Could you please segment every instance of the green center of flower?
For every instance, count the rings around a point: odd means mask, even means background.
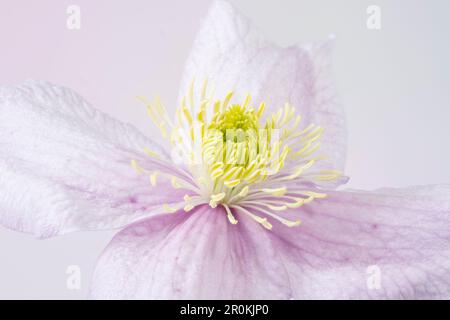
[[[215,129],[221,131],[226,138],[227,132],[237,130],[247,131],[250,130],[257,130],[259,127],[258,116],[254,110],[250,108],[246,108],[238,104],[234,104],[223,112],[218,112],[214,117],[213,121],[209,124],[208,129]]]

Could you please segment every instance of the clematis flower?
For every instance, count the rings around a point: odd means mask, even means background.
[[[20,85],[0,87],[0,223],[9,228],[44,238],[81,230],[122,228],[105,249],[98,261],[89,293],[94,298],[239,299],[279,299],[450,298],[450,185],[419,186],[400,189],[386,188],[373,191],[342,190],[347,178],[341,174],[345,163],[345,122],[329,76],[330,40],[323,43],[281,48],[270,43],[226,2],[215,1],[205,19],[188,60],[180,91],[179,108],[171,116],[160,101],[145,102],[150,116],[167,142],[157,143],[133,128],[98,111],[72,90],[44,82],[28,81]],[[379,287],[368,286],[367,269],[374,265],[381,274]],[[193,82],[193,78],[209,80],[205,83]]]

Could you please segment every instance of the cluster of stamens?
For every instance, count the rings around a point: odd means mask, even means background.
[[[246,96],[243,103],[230,103],[234,93],[227,94],[223,101],[207,97],[207,83],[205,82],[200,94],[200,100],[198,104],[194,100],[194,84],[191,84],[187,98],[183,98],[173,121],[168,117],[166,110],[158,99],[153,103],[147,103],[148,112],[155,125],[159,127],[163,136],[169,139],[173,147],[172,161],[178,163],[178,175],[173,170],[163,169],[174,165],[163,166],[158,171],[146,171],[133,160],[132,165],[136,170],[149,174],[152,185],[156,185],[156,177],[160,175],[170,179],[174,188],[182,188],[187,191],[184,197],[184,211],[188,212],[198,205],[207,204],[213,208],[223,206],[231,223],[237,224],[235,213],[247,215],[268,229],[273,228],[268,218],[275,219],[288,226],[300,225],[300,219],[290,220],[283,217],[283,211],[292,208],[297,208],[318,198],[324,198],[325,194],[307,186],[316,181],[333,180],[338,178],[340,173],[333,170],[322,170],[316,171],[309,169],[323,157],[312,156],[319,147],[323,128],[313,125],[300,129],[301,116],[295,114],[295,108],[287,104],[277,112],[263,118],[265,104],[261,103],[258,108],[252,108],[250,95]],[[178,210],[165,205],[166,211],[171,212]],[[145,151],[152,157],[157,157],[150,149]]]

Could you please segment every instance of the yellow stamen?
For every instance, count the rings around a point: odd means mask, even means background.
[[[193,80],[188,88],[187,96],[182,98],[173,121],[168,118],[166,109],[158,98],[150,104],[143,98],[138,98],[146,104],[148,113],[153,122],[177,149],[177,155],[187,164],[180,173],[175,176],[162,168],[158,171],[147,171],[138,164],[136,160],[131,160],[131,165],[137,172],[149,174],[152,186],[156,186],[156,178],[160,175],[171,180],[173,187],[189,190],[192,195],[184,194],[184,211],[190,211],[200,204],[208,204],[213,208],[222,205],[225,209],[229,221],[234,225],[238,222],[231,211],[246,215],[269,230],[273,227],[267,218],[274,219],[290,227],[299,226],[300,220],[289,220],[279,216],[285,210],[301,207],[316,199],[326,198],[326,194],[315,187],[305,190],[303,186],[311,183],[315,186],[323,181],[336,180],[342,174],[334,170],[308,170],[317,162],[323,160],[322,156],[313,155],[320,147],[320,142],[324,129],[314,124],[301,128],[301,116],[296,114],[296,108],[287,103],[277,111],[267,116],[262,116],[267,106],[262,101],[256,109],[252,105],[251,95],[247,94],[242,102],[233,101],[233,91],[228,92],[223,100],[217,100],[205,81],[196,96]],[[145,148],[144,152],[149,156],[162,161],[154,151]],[[246,206],[266,216],[261,217],[244,208]],[[173,212],[172,208],[165,204],[166,211]]]
[[[173,213],[177,211],[176,209],[171,207],[167,204],[163,204],[163,208],[165,212],[169,213]]]
[[[281,196],[285,194],[287,190],[287,188],[285,187],[279,187],[281,188],[269,189],[271,188],[266,188],[262,189],[263,192],[268,193],[275,196]]]
[[[230,223],[234,225],[238,223],[238,220],[236,220],[231,211],[227,205],[223,205],[223,206],[226,210],[228,219],[229,219]]]
[[[158,172],[156,171],[154,172],[150,175],[150,180],[151,184],[153,187],[156,186],[157,182],[157,178]]]
[[[171,179],[171,183],[174,188],[177,189],[181,187],[181,185],[178,181],[176,177],[172,177]]]

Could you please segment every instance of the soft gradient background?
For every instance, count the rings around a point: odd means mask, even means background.
[[[369,188],[450,182],[449,120],[450,116],[450,62],[449,20],[450,4],[449,0],[375,0],[292,0],[288,1],[234,0],[235,5],[274,41],[282,45],[323,39],[332,32],[337,36],[334,58],[335,76],[342,99],[346,107],[349,133],[347,174],[351,176],[350,186],[354,188]],[[149,135],[153,132],[143,107],[133,98],[138,94],[150,96],[159,93],[167,105],[174,105],[184,63],[199,25],[210,1],[78,0],[43,0],[37,1],[0,0],[0,84],[20,82],[28,78],[43,79],[74,88],[100,109],[124,121],[132,123]],[[96,259],[115,232],[84,232],[43,241],[0,228],[0,298],[84,298]],[[366,8],[372,4],[380,5],[382,12],[382,29],[374,32],[366,28]],[[81,6],[81,31],[71,31],[66,28],[66,9],[71,3]],[[68,290],[66,286],[66,268],[70,265],[79,265],[82,271],[82,290]]]

